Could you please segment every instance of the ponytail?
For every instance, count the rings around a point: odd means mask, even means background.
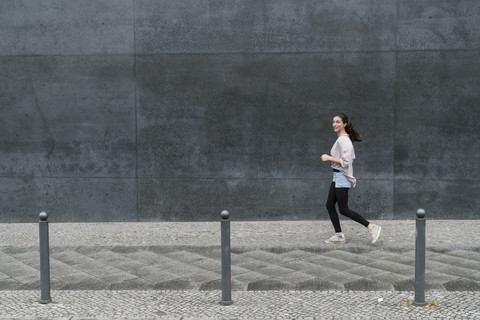
[[[346,123],[345,130],[349,136],[350,140],[353,142],[360,142],[362,141],[362,137],[360,133],[355,129],[354,125],[350,120],[349,122],[348,117],[347,115],[343,113],[340,113],[336,115],[341,118],[343,123]]]
[[[354,123],[350,122],[346,125],[345,129],[350,138],[352,142],[360,142],[362,141],[362,137],[360,133],[355,129],[353,124]]]

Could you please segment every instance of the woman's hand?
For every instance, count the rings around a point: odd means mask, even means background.
[[[331,157],[328,155],[327,154],[323,154],[321,157],[321,160],[324,162],[330,161]]]

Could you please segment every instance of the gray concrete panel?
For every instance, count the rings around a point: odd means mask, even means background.
[[[396,0],[351,0],[337,1],[323,0],[319,1],[299,0],[267,0],[263,1],[251,0],[246,1],[190,0],[171,1],[167,0],[137,0],[135,4],[135,42],[136,52],[142,54],[163,53],[206,52],[210,53],[227,52],[283,52],[380,51],[393,50],[395,46],[395,26]]]
[[[220,212],[228,208],[232,220],[245,220],[318,219],[322,220],[329,219],[325,205],[331,180],[266,179],[139,179],[139,221],[211,221],[220,220]],[[367,219],[391,219],[393,210],[393,186],[389,180],[363,180],[358,182],[358,187],[350,191],[350,208],[360,213]]]
[[[412,0],[398,0],[398,25],[397,48],[403,50],[458,49],[480,49],[480,2],[476,0],[462,0],[458,1],[442,0],[428,0],[424,1]]]
[[[85,0],[79,1],[45,0],[40,1],[30,0],[1,0],[0,5],[0,55],[31,55],[88,54],[134,54],[134,38],[133,0]]]
[[[238,212],[239,219],[314,219],[324,208],[327,186],[319,185],[331,177],[330,165],[319,160],[322,153],[328,153],[336,138],[331,126],[332,116],[339,112],[348,113],[365,140],[354,145],[357,157],[353,166],[359,185],[351,194],[351,206],[371,219],[401,218],[415,206],[431,202],[437,217],[472,218],[479,207],[475,200],[480,174],[480,132],[476,130],[480,100],[480,2],[472,0],[447,1],[379,0],[277,0],[248,1],[188,0],[110,0],[60,1],[6,0],[0,2],[0,186],[3,191],[0,221],[29,221],[32,209],[36,221],[39,210],[62,211],[61,221],[100,221],[137,220],[137,204],[141,220],[218,220],[218,212],[229,206]],[[461,212],[453,209],[455,201],[462,202]],[[423,190],[409,184],[421,180]]]
[[[39,213],[43,210],[49,214],[49,222],[74,222],[87,221],[91,222],[112,221],[136,221],[136,184],[135,179],[86,178],[0,178],[0,222],[37,222]]]
[[[479,181],[480,175],[480,134],[478,128],[478,114],[480,103],[480,51],[421,52],[398,53],[397,80],[398,103],[396,111],[395,136],[395,178],[400,179],[462,179]]]
[[[480,182],[476,181],[454,180],[394,180],[394,206],[395,210],[394,215],[394,219],[415,219],[416,212],[418,208],[423,208],[426,212],[426,219],[480,219],[480,213],[478,209],[480,208]]]
[[[232,178],[330,178],[329,165],[321,162],[320,155],[329,152],[336,138],[331,125],[333,116],[340,111],[349,113],[366,141],[357,144],[356,174],[363,178],[385,179],[393,177],[393,144],[394,64],[394,55],[386,53],[330,55],[329,54],[195,55],[162,55],[137,57],[137,85],[139,177]]]
[[[0,57],[0,106],[2,114],[0,118],[0,175],[9,176],[104,177],[108,176],[135,177],[136,160],[135,131],[135,88],[133,74],[133,56],[120,56],[58,56]]]

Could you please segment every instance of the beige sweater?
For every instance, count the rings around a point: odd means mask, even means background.
[[[356,183],[356,179],[353,175],[353,162],[355,158],[355,151],[352,143],[347,133],[338,137],[331,150],[331,156],[335,158],[340,159],[341,165],[333,162],[332,163],[331,167],[342,172],[352,184],[352,187],[355,187]]]

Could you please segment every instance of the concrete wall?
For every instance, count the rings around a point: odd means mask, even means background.
[[[350,194],[350,205],[369,219],[412,219],[417,207],[425,207],[430,218],[480,218],[480,165],[480,1],[440,0],[242,0],[76,0],[2,0],[0,6],[0,222],[36,221],[41,210],[49,211],[52,221],[83,221],[218,220],[221,209],[230,209],[233,220],[296,219],[328,219],[324,205],[331,178],[330,168],[319,159],[323,153],[328,153],[336,137],[331,127],[332,116],[340,111],[348,113],[365,139],[356,146],[355,174],[359,184]]]

